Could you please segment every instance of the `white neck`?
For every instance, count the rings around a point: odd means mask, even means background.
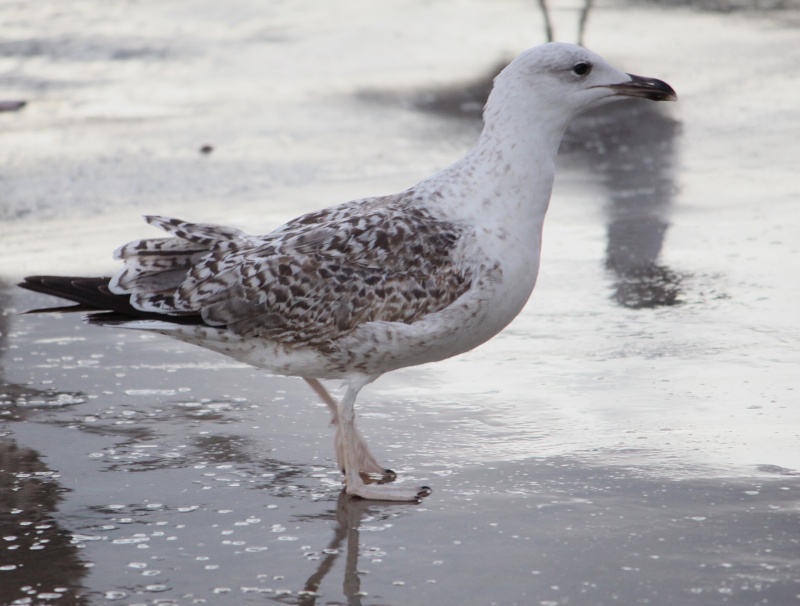
[[[563,119],[552,119],[557,113],[531,99],[531,92],[496,88],[490,97],[485,110],[485,126],[475,147],[462,158],[435,178],[441,184],[441,177],[448,177],[452,183],[457,183],[462,195],[458,197],[458,206],[448,209],[447,214],[491,229],[506,232],[512,229],[518,236],[538,240],[548,206],[554,176],[556,156],[566,124]],[[502,104],[498,97],[503,95]],[[498,109],[502,105],[502,114]]]

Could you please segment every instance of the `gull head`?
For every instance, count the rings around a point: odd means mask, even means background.
[[[503,113],[512,107],[523,114],[534,115],[556,127],[565,127],[574,116],[592,107],[626,97],[637,97],[657,101],[676,101],[677,96],[674,90],[666,83],[660,80],[628,74],[612,66],[598,55],[580,46],[564,43],[548,43],[527,50],[514,60],[498,75],[486,109],[487,119],[496,105]]]

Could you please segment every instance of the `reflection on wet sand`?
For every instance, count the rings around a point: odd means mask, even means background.
[[[339,496],[336,504],[334,534],[326,548],[322,550],[316,570],[305,582],[303,590],[298,593],[298,600],[289,602],[303,606],[316,606],[319,595],[318,591],[324,579],[331,571],[343,550],[345,555],[345,567],[342,588],[348,606],[362,606],[361,580],[359,575],[358,562],[361,550],[360,535],[360,528],[365,519],[386,519],[390,517],[386,506],[372,502],[347,496],[343,490]],[[403,507],[395,504],[391,508]],[[285,601],[279,597],[276,601]]]
[[[54,473],[46,468],[36,451],[19,447],[14,440],[0,438],[0,536],[4,539],[0,549],[0,604],[44,604],[56,599],[60,604],[80,605],[88,603],[81,585],[86,569],[68,531],[60,527],[53,517],[63,492]]]
[[[607,223],[606,267],[612,274],[614,299],[619,305],[635,309],[668,306],[680,303],[683,283],[686,276],[659,261],[669,223],[669,214],[676,191],[674,165],[680,126],[675,120],[641,104],[623,101],[605,107],[582,118],[578,128],[572,129],[566,138],[563,148],[580,165],[589,166],[594,173],[601,175],[608,203],[606,207]]]
[[[81,595],[81,581],[86,571],[68,532],[60,527],[53,517],[63,490],[56,479],[57,475],[43,464],[38,453],[32,449],[22,448],[11,438],[0,438],[0,538],[0,604],[27,603],[45,603],[51,599],[58,599],[65,604],[86,604],[86,600]],[[26,385],[7,381],[2,370],[5,365],[0,365],[0,415],[0,421],[22,421],[28,408],[17,406],[21,403],[58,401],[60,394],[36,389]],[[0,282],[0,358],[9,351],[8,338],[10,331],[8,284]]]
[[[39,389],[26,384],[13,381],[7,378],[4,371],[5,365],[0,364],[0,420],[24,420],[28,412],[34,407],[55,405],[60,406],[84,402],[84,394],[76,392],[60,392],[50,389]],[[11,304],[12,300],[11,289],[16,287],[0,277],[0,358],[9,350],[9,337],[11,330],[11,320],[17,313]]]

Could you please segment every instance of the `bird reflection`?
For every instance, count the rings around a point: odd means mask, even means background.
[[[388,519],[394,517],[399,509],[408,505],[382,504],[349,496],[342,490],[337,500],[335,512],[331,512],[335,517],[335,522],[333,536],[321,553],[316,569],[305,582],[303,590],[298,593],[296,600],[293,596],[277,597],[277,601],[288,602],[302,606],[315,606],[320,595],[319,590],[326,576],[333,570],[338,559],[344,554],[344,574],[342,584],[342,590],[347,606],[366,606],[362,601],[364,595],[361,589],[361,581],[358,564],[361,547],[360,536],[360,529],[365,520]],[[325,604],[340,604],[326,599]]]
[[[337,500],[336,519],[334,534],[316,571],[306,581],[304,589],[309,592],[316,592],[325,576],[332,568],[341,548],[345,545],[345,568],[342,588],[349,605],[361,606],[361,598],[359,594],[361,589],[357,566],[360,540],[359,529],[363,515],[371,505],[365,500],[349,498],[342,490]],[[316,603],[316,598],[309,596],[309,600],[299,602],[305,606],[311,606]]]

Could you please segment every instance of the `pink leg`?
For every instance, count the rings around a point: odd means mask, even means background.
[[[365,448],[363,441],[355,431],[354,420],[355,415],[354,406],[359,390],[375,378],[368,376],[355,376],[350,379],[344,398],[339,406],[339,427],[341,431],[342,458],[344,462],[345,488],[347,494],[371,500],[409,501],[416,502],[432,493],[429,487],[421,486],[366,484],[359,471],[363,470]]]
[[[332,414],[331,424],[338,425],[338,405],[336,402],[318,379],[312,378],[303,378],[307,383],[329,408]]]
[[[312,378],[303,378],[329,408],[332,414],[331,424],[336,425],[335,448],[339,468],[343,471],[346,469],[344,449],[344,437],[341,425],[339,421],[339,406],[319,380]],[[358,460],[358,471],[362,473],[371,473],[383,475],[394,475],[394,473],[380,465],[370,451],[360,433],[353,426],[354,460]]]

